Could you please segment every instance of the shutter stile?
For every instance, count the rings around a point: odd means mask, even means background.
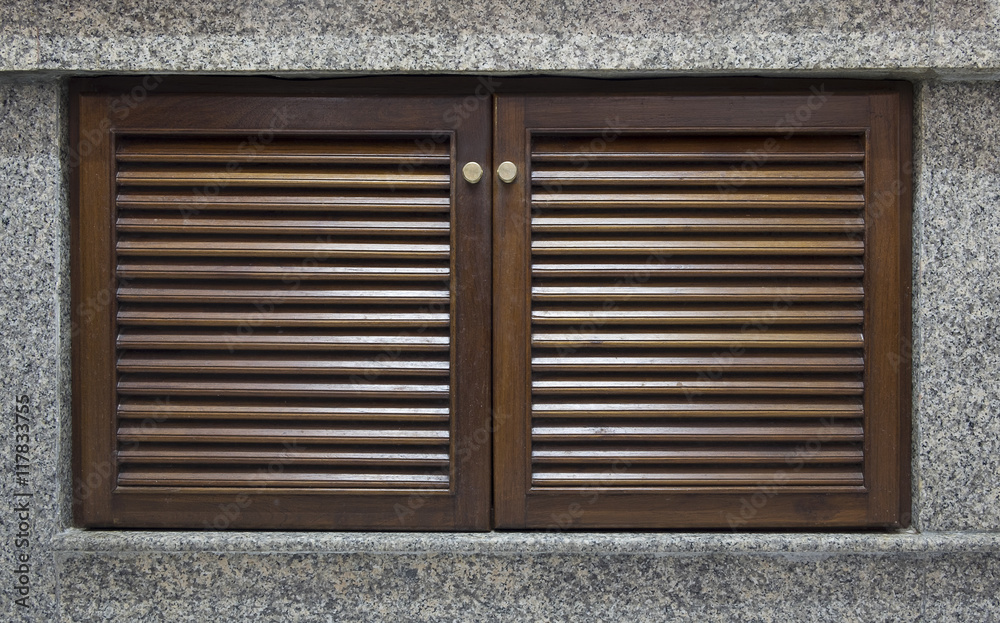
[[[907,526],[910,508],[910,369],[911,86],[902,82],[706,79],[624,81],[399,77],[388,80],[169,80],[133,102],[139,79],[80,79],[70,83],[71,230],[73,505],[76,525],[96,528],[330,530],[657,529],[803,529]]]
[[[421,150],[409,136],[354,138],[282,136],[249,149],[240,137],[122,135],[117,142],[117,213],[118,485],[121,490],[244,488],[253,490],[448,491],[451,486],[451,154],[448,142]]]
[[[535,134],[531,143],[531,343],[531,490],[536,492],[572,490],[750,492],[761,486],[799,492],[864,491],[864,367],[865,149],[862,135],[669,135],[623,136],[594,151],[595,135],[583,133],[559,135]]]

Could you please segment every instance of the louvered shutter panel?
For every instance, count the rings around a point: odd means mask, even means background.
[[[794,95],[619,97],[507,97],[499,103],[495,160],[513,160],[522,173],[514,184],[497,186],[497,429],[496,514],[499,527],[600,528],[857,526],[899,524],[907,499],[901,483],[908,455],[897,441],[906,425],[906,371],[895,356],[903,342],[909,265],[899,237],[908,237],[905,194],[899,184],[907,138],[898,94],[812,94]]]
[[[107,510],[86,510],[87,523],[141,526],[483,529],[488,521],[488,453],[467,453],[475,431],[488,431],[488,181],[475,186],[455,179],[457,160],[483,160],[489,119],[484,111],[457,127],[442,127],[442,118],[455,99],[245,97],[156,95],[115,125],[107,143],[110,177],[109,196],[84,202],[81,228],[111,226],[106,248],[92,249],[115,273],[102,276],[114,290],[108,301],[113,320],[102,344],[97,333],[84,335],[82,347],[104,355],[89,373],[104,374],[112,385],[103,405],[85,405],[109,455]]]

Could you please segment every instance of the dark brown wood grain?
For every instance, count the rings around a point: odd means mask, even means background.
[[[116,114],[114,93],[76,93],[79,136],[100,137],[99,150],[83,147],[74,206],[74,311],[83,326],[74,345],[77,484],[84,487],[105,465],[109,472],[77,505],[77,521],[86,526],[474,530],[490,527],[490,181],[469,185],[456,174],[462,163],[488,159],[491,125],[489,105],[451,125],[446,114],[464,101],[457,96],[420,98],[156,93],[123,114]],[[108,307],[88,315],[86,300],[104,296]]]
[[[112,494],[117,478],[116,446],[113,420],[115,407],[114,343],[115,291],[113,247],[114,243],[112,166],[113,138],[109,132],[95,130],[108,126],[109,96],[73,97],[74,106],[71,138],[78,160],[73,168],[73,208],[71,212],[71,303],[72,322],[74,483],[73,491],[74,514],[78,522],[84,525],[111,523],[114,515]]]
[[[497,220],[517,225],[496,242],[506,286],[498,291],[495,326],[509,327],[496,341],[497,411],[509,415],[499,423],[495,485],[498,528],[773,528],[904,525],[908,432],[902,427],[909,395],[898,374],[908,374],[897,360],[908,298],[904,212],[909,210],[898,172],[909,157],[900,109],[910,106],[905,85],[888,85],[874,93],[827,93],[822,87],[734,96],[723,93],[601,96],[578,93],[499,95],[495,159],[516,161],[522,175],[501,191]],[[532,369],[530,387],[518,386],[525,359]],[[512,336],[522,330],[532,335],[527,343]],[[890,187],[897,190],[891,199],[879,199]]]
[[[910,506],[910,88],[900,81],[396,77],[311,80],[184,78],[96,78],[71,83],[72,231],[74,509],[79,526],[136,528],[465,530],[504,529],[791,529],[907,526]],[[465,183],[459,170],[473,160],[486,171],[478,184]],[[517,165],[517,179],[503,184],[495,172],[503,160]],[[137,84],[150,92],[133,106],[127,96]]]
[[[519,527],[525,524],[525,491],[530,481],[530,457],[526,442],[529,430],[531,368],[528,353],[530,346],[530,274],[524,269],[530,260],[529,243],[530,220],[526,211],[529,189],[520,181],[506,185],[497,178],[495,172],[500,163],[509,160],[517,166],[523,180],[527,151],[523,143],[524,111],[525,97],[509,96],[496,101],[492,166],[488,170],[494,179],[493,210],[494,229],[493,252],[494,303],[493,334],[494,447],[493,474],[494,521],[497,526]]]

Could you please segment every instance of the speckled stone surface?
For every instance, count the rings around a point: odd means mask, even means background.
[[[859,621],[995,620],[1000,614],[993,591],[1000,579],[997,562],[1000,534],[979,533],[821,534],[574,533],[412,534],[372,533],[179,533],[85,532],[73,529],[57,537],[62,621],[140,620],[145,621],[377,621]],[[86,584],[87,577],[107,579],[97,590]]]
[[[67,552],[140,553],[183,553],[187,552],[340,554],[385,553],[465,554],[472,556],[532,555],[537,554],[570,556],[699,555],[724,553],[803,556],[920,554],[960,555],[1000,551],[1000,533],[981,532],[919,533],[912,531],[893,533],[631,533],[592,533],[522,532],[465,533],[265,532],[201,532],[91,531],[70,529],[56,536],[54,549]]]
[[[114,553],[70,552],[58,554],[63,602],[61,621],[485,621],[834,621],[1000,621],[1000,559],[994,554],[884,556],[869,554],[822,555],[743,553],[706,553],[700,556],[643,554],[600,556],[543,553],[523,554],[374,553],[334,554],[178,552]],[[96,587],[89,579],[106,578]]]
[[[770,556],[709,555],[698,557],[587,557],[554,555],[468,556],[436,554],[380,556],[367,554],[302,556],[290,554],[230,555],[204,553],[181,556],[166,554],[128,555],[60,554],[61,593],[68,606],[61,613],[63,621],[322,621],[469,621],[488,622],[533,621],[887,621],[916,620],[921,609],[919,565],[910,561],[858,555],[830,558],[794,558]],[[108,579],[97,588],[86,581],[96,575]],[[265,575],[272,581],[262,584],[258,579]]]
[[[112,0],[26,2],[3,0],[3,43],[0,47],[0,69],[27,71],[42,69],[98,71],[529,71],[755,71],[889,69],[950,74],[973,71],[988,72],[1000,69],[1000,39],[996,38],[999,0],[947,1],[844,0],[823,4],[786,0],[765,3],[740,0],[721,2],[639,0],[540,2],[514,0],[473,3],[445,0],[353,2],[349,0],[205,3],[193,0],[118,2]]]
[[[995,552],[991,554],[972,554],[950,557],[933,557],[927,560],[924,605],[924,620],[929,621],[972,621],[995,622],[1000,621],[1000,556]]]
[[[993,83],[936,83],[925,84],[918,99],[922,143],[915,229],[915,307],[914,312],[915,366],[917,525],[922,530],[1000,530],[1000,290],[1000,85]]]
[[[0,585],[4,586],[0,620],[43,620],[54,615],[54,578],[51,538],[65,523],[60,511],[64,488],[62,441],[66,394],[60,384],[64,347],[61,341],[64,271],[61,264],[65,209],[60,159],[61,131],[60,108],[61,92],[56,80],[0,80],[0,273],[3,277],[0,298],[0,379],[2,414],[0,437],[2,464],[0,518]],[[22,586],[25,575],[29,586],[26,607],[17,606],[15,586]],[[15,420],[15,410],[22,396],[27,398],[27,419]]]
[[[0,557],[4,621],[737,621],[1000,621],[1000,186],[1000,83],[1000,28],[1000,0],[842,1],[821,5],[792,1],[662,2],[657,0],[461,3],[454,0],[239,2],[0,1],[0,235],[2,378]],[[328,74],[339,72],[543,72],[613,75],[819,72],[825,75],[906,76],[932,80],[918,87],[915,177],[914,268],[914,524],[922,533],[852,534],[459,534],[106,532],[69,529],[68,207],[61,158],[65,98],[57,77],[89,71],[238,72]],[[13,493],[31,491],[31,611],[13,605],[15,539]],[[33,463],[27,485],[14,479],[13,409],[21,393],[31,397]],[[983,82],[938,81],[974,75]]]

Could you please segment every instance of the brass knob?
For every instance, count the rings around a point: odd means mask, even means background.
[[[505,183],[510,183],[514,181],[517,175],[517,168],[515,164],[509,161],[504,161],[498,166],[497,173],[500,179]]]
[[[484,171],[481,165],[476,162],[467,162],[462,169],[462,173],[465,180],[469,183],[473,184],[477,183],[481,180]]]

